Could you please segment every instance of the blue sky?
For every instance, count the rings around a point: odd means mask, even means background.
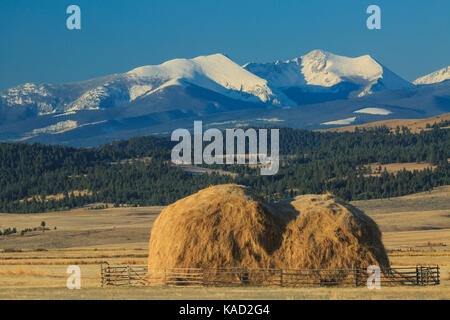
[[[370,54],[399,75],[409,80],[450,65],[450,0],[413,0],[405,1],[397,0],[375,1],[351,0],[341,1],[285,0],[281,1],[257,0],[183,0],[127,0],[0,0],[0,90],[25,82],[41,82],[59,83],[83,80],[113,73],[122,73],[140,65],[157,64],[175,58],[187,58],[219,52],[226,54],[235,61],[242,64],[249,61],[264,62],[294,58],[305,54],[314,49],[322,49],[338,54],[352,56]],[[366,8],[371,4],[380,5],[382,12],[382,30],[368,30],[366,26]],[[82,30],[69,31],[66,27],[66,9],[71,3],[81,7]]]

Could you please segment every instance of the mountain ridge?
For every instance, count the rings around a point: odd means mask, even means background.
[[[431,73],[424,76],[420,77],[413,81],[414,84],[419,85],[425,85],[439,83],[445,81],[450,80],[450,66],[448,66]]]
[[[222,53],[188,59],[174,59],[155,66],[142,66],[120,74],[114,74],[84,81],[62,84],[42,84],[26,83],[0,92],[0,141],[35,141],[62,144],[92,145],[98,141],[105,142],[134,134],[166,134],[177,127],[191,127],[193,120],[204,120],[205,126],[209,123],[233,123],[241,125],[273,125],[272,121],[263,121],[257,119],[277,119],[278,125],[309,129],[320,129],[324,126],[337,126],[347,123],[356,124],[394,118],[417,118],[450,112],[450,82],[416,86],[403,79],[369,55],[353,58],[340,56],[320,50],[314,50],[302,57],[270,63],[250,63],[240,66]]]
[[[361,97],[373,93],[373,91],[387,90],[408,89],[413,88],[412,84],[397,75],[378,62],[369,55],[352,58],[337,55],[321,50],[314,50],[303,56],[282,62],[266,63],[261,64],[255,63],[248,63],[244,65],[246,69],[268,80],[269,84],[282,88],[295,87],[304,87],[308,91],[316,91],[319,89],[331,88],[331,92],[339,84],[348,82],[356,85],[354,96]]]

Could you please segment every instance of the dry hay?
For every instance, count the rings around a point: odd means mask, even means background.
[[[176,202],[165,208],[154,223],[150,239],[148,264],[149,272],[166,268],[219,268],[244,267],[249,269],[260,268],[305,269],[332,269],[365,268],[370,265],[377,265],[383,268],[389,267],[389,261],[381,240],[381,233],[375,222],[361,211],[329,194],[321,195],[305,195],[273,204],[268,204],[250,191],[247,187],[235,185],[221,185],[210,187]],[[338,281],[339,275],[334,275],[332,281]],[[251,274],[245,278],[251,283]],[[187,275],[180,275],[177,281]],[[214,273],[209,273],[209,277],[214,277]]]

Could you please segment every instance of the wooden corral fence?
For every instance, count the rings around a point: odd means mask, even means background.
[[[122,266],[111,266],[107,264],[101,266],[101,286],[141,286],[145,285],[156,286],[267,286],[293,287],[316,286],[366,286],[367,280],[372,274],[368,274],[366,269],[317,269],[313,270],[301,269],[258,269],[236,268],[164,268],[148,270],[147,266],[128,265]],[[415,267],[391,268],[380,271],[380,286],[397,286],[401,285],[418,286],[440,285],[440,271],[439,266],[419,266]]]
[[[129,265],[115,266],[111,266],[108,264],[101,264],[101,283],[102,287],[110,285],[117,286],[134,286],[145,285],[145,280],[147,276],[147,266]]]

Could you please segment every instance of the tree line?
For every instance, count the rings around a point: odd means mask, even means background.
[[[360,130],[352,133],[316,132],[284,128],[280,128],[280,153],[282,157],[280,170],[275,176],[261,176],[258,169],[243,165],[215,165],[207,166],[237,173],[236,177],[216,174],[190,174],[170,164],[170,153],[174,143],[167,138],[147,136],[118,141],[93,148],[78,148],[37,144],[13,143],[0,143],[0,212],[14,212],[21,213],[42,212],[73,208],[92,203],[111,203],[117,206],[123,204],[136,206],[151,205],[166,205],[208,186],[225,183],[236,183],[250,186],[268,200],[276,200],[307,193],[331,192],[347,200],[368,199],[398,196],[429,190],[434,187],[449,184],[450,131],[442,126],[435,125],[415,135],[406,128],[399,128],[393,132],[384,127],[368,130]],[[371,163],[385,164],[395,162],[429,162],[437,168],[410,172],[405,170],[395,173],[375,172],[377,168],[368,168]]]

